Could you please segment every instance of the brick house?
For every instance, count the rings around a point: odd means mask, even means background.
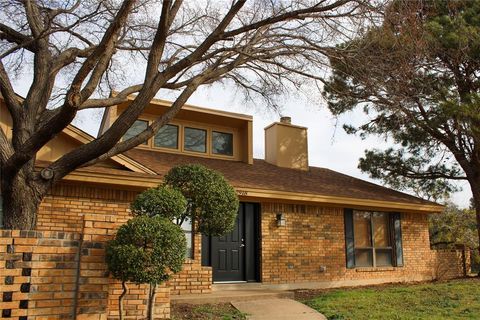
[[[307,128],[291,124],[287,117],[265,128],[265,159],[253,159],[252,116],[189,106],[185,106],[173,121],[162,128],[158,134],[143,145],[93,167],[81,168],[65,177],[63,182],[53,187],[41,206],[38,214],[37,233],[5,232],[0,240],[9,245],[27,243],[42,247],[42,238],[52,238],[62,246],[72,247],[64,252],[71,255],[71,279],[61,289],[72,293],[61,303],[62,311],[49,309],[45,314],[103,315],[97,319],[119,315],[115,305],[119,292],[119,285],[106,277],[103,261],[103,245],[115,232],[116,228],[129,219],[129,204],[139,192],[162,183],[162,176],[172,167],[179,164],[198,163],[221,172],[237,191],[241,204],[235,228],[231,233],[222,237],[209,237],[193,233],[189,225],[183,226],[189,245],[184,269],[167,284],[158,298],[164,305],[158,317],[168,317],[168,296],[189,293],[207,294],[222,283],[260,283],[263,287],[289,289],[361,285],[392,282],[430,280],[439,276],[439,265],[446,261],[454,267],[449,276],[460,276],[463,271],[458,252],[439,252],[430,250],[427,214],[440,212],[443,206],[327,169],[308,166]],[[37,164],[39,170],[71,149],[94,139],[76,127],[70,126],[39,152]],[[131,136],[145,128],[149,121],[168,110],[169,102],[155,99],[125,136]],[[105,131],[125,109],[129,102],[105,110],[99,134]],[[0,110],[0,128],[9,135],[10,118],[3,104]],[[41,270],[31,275],[32,286],[38,280],[37,293],[48,289]],[[47,254],[55,254],[55,260],[62,250],[53,249],[53,242],[46,242],[52,244],[40,250],[48,261]],[[145,311],[132,301],[130,315],[140,317]],[[129,297],[130,301],[141,298],[144,289],[140,288]],[[57,300],[54,296],[37,299],[27,296],[36,302]],[[15,252],[36,250],[23,246]],[[0,274],[6,280],[8,271]],[[39,268],[50,268],[40,263]]]

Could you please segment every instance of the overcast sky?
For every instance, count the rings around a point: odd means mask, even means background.
[[[364,116],[360,113],[351,113],[336,120],[329,112],[325,105],[321,103],[314,104],[300,97],[287,99],[280,112],[282,116],[291,116],[293,124],[308,127],[308,135],[309,165],[314,166],[325,167],[339,172],[380,184],[381,182],[370,179],[367,174],[362,174],[357,167],[359,158],[363,155],[365,149],[386,147],[385,142],[378,138],[370,138],[364,141],[358,137],[346,134],[341,127],[345,123],[359,123]],[[235,94],[235,89],[218,85],[202,88],[195,93],[187,103],[209,108],[248,114],[253,116],[254,133],[253,137],[255,158],[264,158],[264,127],[275,121],[279,121],[279,114],[254,103],[246,103],[239,94]],[[92,135],[96,135],[99,126],[100,114],[84,113],[74,123]],[[453,195],[452,200],[462,207],[468,207],[471,193],[467,182],[460,185],[464,190]],[[164,96],[158,96],[158,98],[169,98]]]

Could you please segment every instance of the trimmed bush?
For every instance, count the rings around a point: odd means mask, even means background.
[[[149,217],[158,216],[163,217],[171,221],[178,220],[184,220],[186,213],[187,201],[180,191],[168,186],[163,186],[163,185],[156,188],[147,189],[147,190],[139,194],[131,205],[132,212],[135,216],[144,215],[151,216]]]
[[[233,229],[238,211],[239,202],[235,191],[220,173],[200,165],[192,164],[173,167],[164,178],[164,184],[180,191],[187,200],[187,216],[194,222],[195,230],[207,235],[219,236],[229,232]]]
[[[139,284],[146,283],[150,284],[149,305],[149,319],[153,318],[153,306],[155,299],[155,291],[156,285],[168,280],[172,274],[181,271],[184,260],[184,254],[186,250],[186,240],[183,232],[179,226],[160,216],[151,217],[146,215],[140,215],[130,220],[124,225],[120,227],[114,240],[110,241],[106,248],[106,260],[109,270],[113,277],[122,281],[123,293],[119,298],[120,312],[120,317],[123,318],[123,298],[127,292],[126,281]]]

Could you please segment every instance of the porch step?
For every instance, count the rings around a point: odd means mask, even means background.
[[[232,291],[230,290],[237,291],[246,291],[255,290],[282,291],[269,288],[266,288],[265,285],[259,282],[244,282],[242,283],[216,283],[212,284],[212,291]]]
[[[255,290],[219,290],[217,289],[211,292],[213,293],[201,294],[173,295],[171,297],[171,303],[176,304],[208,304],[225,303],[246,301],[270,299],[276,299],[280,298],[285,299],[289,299],[294,298],[294,293],[289,291],[253,289]]]

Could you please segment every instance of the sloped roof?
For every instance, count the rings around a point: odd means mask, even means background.
[[[438,206],[438,204],[428,201],[372,183],[331,170],[318,167],[310,167],[309,171],[304,171],[278,167],[260,159],[254,159],[253,165],[236,161],[229,161],[205,158],[139,149],[133,149],[124,154],[154,171],[161,176],[165,175],[172,166],[183,164],[200,164],[221,172],[232,185],[237,188],[253,188],[318,195],[353,198],[424,205],[433,205]]]

